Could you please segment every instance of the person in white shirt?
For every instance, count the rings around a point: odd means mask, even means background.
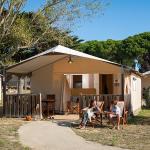
[[[91,100],[89,105],[90,106],[83,109],[84,111],[81,122],[79,126],[79,128],[84,129],[85,129],[86,123],[87,125],[88,120],[91,122],[92,117],[96,117],[97,113],[101,112],[100,111],[99,107],[97,105],[95,100]]]
[[[111,124],[112,122],[113,128],[115,128],[114,119],[115,118],[117,118],[117,128],[119,131],[120,127],[119,129],[120,121],[121,113],[120,109],[117,105],[117,100],[115,100],[111,102],[112,106],[111,104],[110,110],[109,117]]]

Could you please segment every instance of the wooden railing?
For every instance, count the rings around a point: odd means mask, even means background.
[[[131,114],[132,113],[131,102],[131,94],[126,94],[125,96],[124,94],[124,99],[126,110],[128,110],[128,113]]]
[[[80,109],[82,109],[88,106],[89,106],[90,101],[93,100],[100,101],[104,101],[104,109],[107,110],[109,109],[111,101],[115,99],[115,100],[122,101],[124,100],[125,101],[126,109],[127,109],[129,110],[131,105],[130,104],[131,96],[129,95],[125,95],[123,99],[122,95],[105,94],[100,94],[102,95],[80,95],[79,100],[80,98]]]
[[[6,95],[5,106],[5,116],[8,117],[25,117],[27,115],[32,115],[30,116],[37,115],[41,118],[42,118],[42,109],[41,98],[41,94],[8,94]]]

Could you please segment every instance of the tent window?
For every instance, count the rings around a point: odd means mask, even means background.
[[[132,80],[133,84],[133,91],[136,91],[137,85],[137,80],[134,76],[133,78],[133,82]]]
[[[73,75],[73,88],[82,88],[82,75]]]

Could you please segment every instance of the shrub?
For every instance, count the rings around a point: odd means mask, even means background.
[[[146,105],[149,109],[150,107],[150,87],[149,87],[145,89],[144,87],[143,92],[143,98],[145,99]]]

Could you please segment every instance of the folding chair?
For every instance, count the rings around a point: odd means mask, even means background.
[[[125,124],[126,125],[127,125],[128,111],[126,110],[125,103],[124,101],[119,101],[118,100],[117,105],[120,109],[121,114],[120,119],[120,121],[122,122],[123,128]]]

